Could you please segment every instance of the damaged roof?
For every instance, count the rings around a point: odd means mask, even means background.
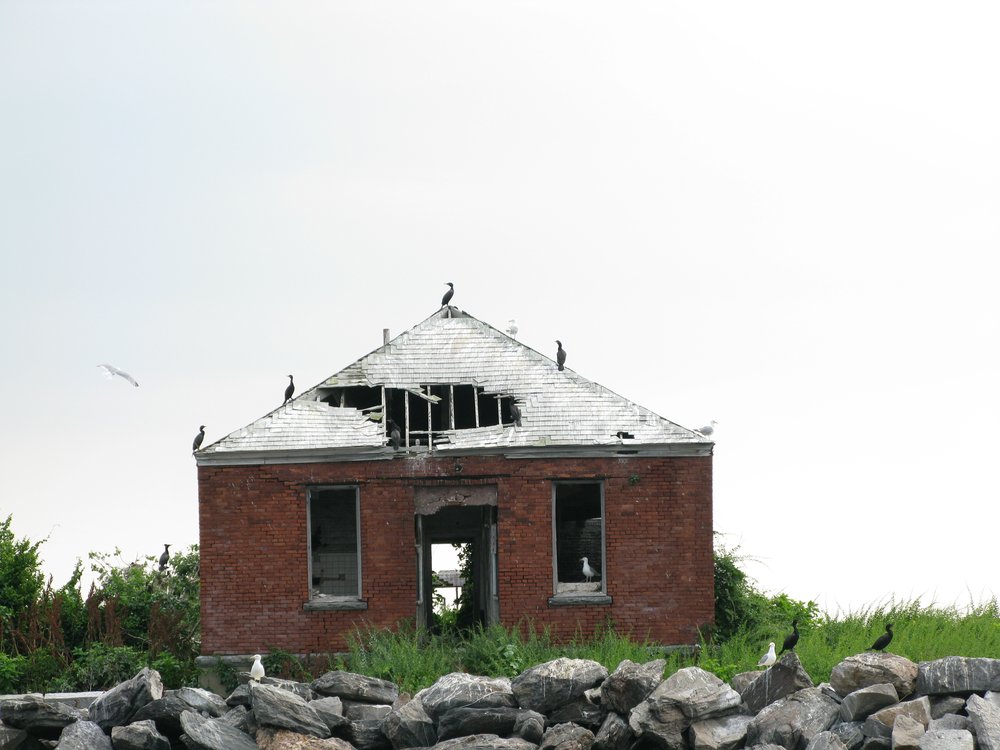
[[[432,452],[451,455],[485,453],[527,457],[561,455],[711,455],[713,442],[701,434],[676,424],[568,369],[559,372],[554,361],[474,317],[453,307],[443,309],[274,411],[195,453],[200,465],[382,459]],[[429,441],[425,426],[409,435],[401,418],[395,420],[403,434],[403,448],[396,450],[388,444],[383,389],[415,394],[410,401],[425,410],[430,386],[476,386],[488,397],[514,399],[521,413],[520,424],[508,423],[434,430]],[[362,409],[341,405],[330,395],[356,386],[376,389],[377,405]],[[399,415],[399,395],[392,401]]]

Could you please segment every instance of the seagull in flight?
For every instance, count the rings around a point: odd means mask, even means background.
[[[109,364],[99,364],[97,367],[101,368],[108,379],[112,379],[117,375],[130,383],[135,387],[139,386],[138,382],[128,373]]]

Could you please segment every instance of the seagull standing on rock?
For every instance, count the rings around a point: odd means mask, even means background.
[[[249,672],[251,678],[258,683],[265,675],[265,670],[261,660],[261,655],[258,654],[253,657],[254,661]]]
[[[770,641],[768,650],[766,654],[762,656],[757,665],[758,666],[769,667],[776,662],[775,643]]]

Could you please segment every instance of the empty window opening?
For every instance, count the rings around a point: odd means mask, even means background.
[[[431,431],[438,433],[452,429],[451,410],[451,387],[447,385],[430,385],[425,390],[432,396],[438,396],[438,403],[428,403],[431,422]]]
[[[465,583],[460,561],[469,557],[470,551],[470,543],[434,543],[431,547],[434,595],[433,600],[433,610],[436,617],[450,618],[457,609]]]
[[[308,500],[310,577],[310,598],[337,597],[360,598],[359,509],[358,491],[356,487],[317,489],[310,491]]]
[[[382,403],[382,389],[379,385],[375,387],[367,386],[349,386],[330,389],[329,393],[322,398],[323,401],[335,407],[352,408],[364,411],[381,411]]]
[[[601,482],[556,482],[554,486],[554,517],[556,594],[600,594],[605,591],[604,566],[604,546],[603,487]]]
[[[471,385],[453,385],[454,429],[470,429],[478,426],[476,402],[478,388]]]
[[[479,416],[479,427],[494,426],[500,424],[500,413],[498,407],[498,401],[494,394],[489,394],[485,393],[481,390],[477,389],[477,397]]]

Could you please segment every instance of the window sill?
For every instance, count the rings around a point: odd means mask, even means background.
[[[606,605],[614,603],[612,597],[604,594],[589,594],[575,593],[571,595],[564,594],[553,596],[548,599],[548,606],[575,606],[598,605]]]
[[[303,608],[306,611],[338,611],[367,610],[368,606],[367,601],[354,598],[330,598],[314,598],[304,603]]]

